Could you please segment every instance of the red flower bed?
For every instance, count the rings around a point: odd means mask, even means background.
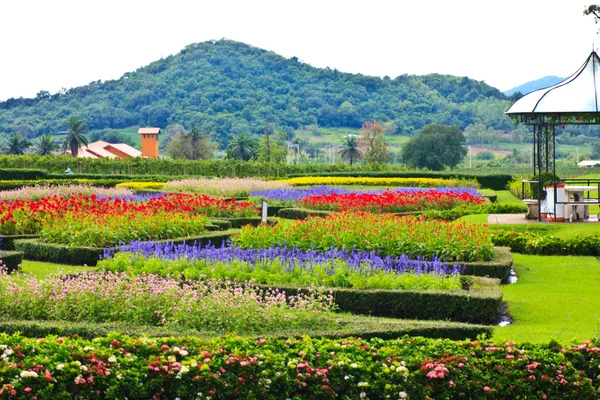
[[[147,202],[136,202],[125,199],[99,198],[95,196],[74,195],[68,198],[54,196],[45,198],[38,201],[22,200],[11,202],[4,201],[0,202],[0,234],[8,235],[13,234],[34,234],[39,232],[43,221],[60,219],[67,214],[72,216],[79,214],[83,216],[98,215],[96,216],[133,214],[152,215],[159,213],[183,213],[187,214],[226,217],[241,217],[257,215],[258,211],[254,204],[247,202],[236,202],[235,199],[230,200],[218,199],[203,195],[195,194],[171,193],[165,196],[151,199]]]
[[[483,204],[485,199],[465,192],[441,192],[433,190],[412,193],[388,191],[381,193],[359,193],[316,195],[305,197],[299,201],[308,208],[313,209],[335,211],[358,211],[381,212],[403,212],[433,210],[447,210],[460,205]]]

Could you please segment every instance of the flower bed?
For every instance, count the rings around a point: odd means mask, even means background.
[[[94,187],[90,185],[78,184],[80,185],[58,185],[54,186],[46,185],[41,185],[4,191],[0,191],[0,201],[31,200],[40,200],[47,197],[57,196],[58,197],[68,197],[72,195],[79,195],[90,196],[93,194],[102,197],[123,197],[133,195],[132,191],[126,188],[110,188]]]
[[[189,179],[173,181],[169,181],[161,190],[175,192],[179,191],[204,194],[212,196],[227,197],[248,197],[250,192],[260,190],[268,190],[289,187],[288,184],[276,181],[269,181],[253,178],[224,178],[200,179]]]
[[[243,248],[267,248],[274,245],[282,247],[286,245],[304,250],[314,249],[324,251],[333,247],[371,251],[375,250],[384,256],[398,256],[409,253],[412,257],[422,256],[427,257],[434,255],[449,262],[460,261],[490,260],[493,256],[493,245],[486,225],[462,223],[452,223],[422,218],[400,217],[388,214],[359,213],[338,213],[330,215],[325,218],[311,217],[305,220],[272,226],[244,227],[239,235],[232,237],[233,243]]]
[[[383,177],[346,177],[316,176],[310,177],[300,177],[277,181],[295,186],[322,185],[350,185],[373,186],[386,186],[390,187],[394,186],[411,187],[452,187],[450,186],[478,188],[479,184],[473,180],[446,179],[430,178],[405,178]]]
[[[0,397],[48,399],[52,398],[123,399],[180,398],[184,399],[225,398],[341,398],[364,399],[487,398],[525,398],[572,399],[595,398],[599,384],[600,346],[597,342],[566,346],[553,342],[542,344],[493,343],[487,340],[457,341],[405,337],[397,340],[369,339],[288,339],[223,337],[208,340],[191,338],[132,338],[117,334],[91,340],[50,336],[39,339],[30,339],[15,335],[0,334],[1,351],[0,368]]]
[[[381,212],[404,212],[434,210],[447,210],[459,206],[466,206],[482,204],[486,201],[480,196],[476,196],[470,193],[449,191],[441,192],[434,190],[418,191],[406,192],[386,191],[382,193],[360,193],[312,195],[301,199],[300,204],[306,208],[319,210],[334,211],[358,211]]]
[[[99,322],[121,321],[136,325],[176,326],[216,333],[235,332],[242,334],[250,334],[276,330],[288,326],[308,329],[335,323],[332,311],[333,298],[329,295],[312,292],[289,297],[277,290],[259,290],[248,282],[242,284],[228,281],[211,280],[181,283],[177,280],[146,274],[132,277],[125,273],[106,273],[79,274],[68,278],[60,275],[49,276],[42,280],[28,276],[0,274],[0,315],[5,319]]]
[[[172,214],[203,215],[218,217],[245,217],[257,215],[257,209],[252,203],[231,201],[217,199],[202,195],[177,193],[152,198],[146,202],[140,203],[126,199],[105,199],[95,196],[74,195],[67,198],[54,196],[45,198],[39,201],[28,201],[0,202],[0,234],[6,235],[27,234],[37,234],[44,230],[52,230],[61,225],[59,221],[72,222],[77,229],[77,220],[93,216],[100,221],[109,217],[126,219],[136,215],[142,215],[149,218],[154,214],[167,213]],[[78,231],[71,232],[74,237],[78,236]],[[92,226],[88,228],[92,230],[95,222],[90,220]],[[140,225],[139,230],[146,229]],[[158,221],[154,219],[151,223]]]
[[[150,273],[166,276],[172,274],[181,275],[187,279],[235,279],[239,281],[252,280],[259,284],[309,286],[314,284],[331,287],[366,288],[417,290],[421,289],[462,290],[462,284],[458,275],[463,268],[460,264],[449,265],[436,258],[430,260],[421,258],[411,259],[405,255],[397,257],[382,257],[374,252],[337,250],[333,248],[325,252],[312,250],[304,251],[294,248],[282,248],[244,249],[232,246],[175,245],[171,243],[141,242],[134,242],[128,245],[120,247],[120,252],[112,257],[105,257],[100,265],[108,270],[135,274]]]

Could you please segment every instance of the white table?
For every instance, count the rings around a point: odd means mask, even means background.
[[[565,207],[565,217],[569,216],[569,221],[580,219],[589,219],[589,209],[588,211],[589,204],[598,204],[598,199],[585,199],[585,192],[594,191],[598,192],[598,186],[575,185],[573,186],[564,186],[566,200]],[[600,212],[598,216],[600,218]]]

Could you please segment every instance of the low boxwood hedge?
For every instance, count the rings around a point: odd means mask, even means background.
[[[23,259],[23,253],[16,251],[0,251],[0,266],[3,266],[7,268],[7,272],[10,272],[18,270]]]
[[[307,336],[315,338],[335,338],[352,337],[394,339],[406,335],[436,338],[447,338],[456,340],[467,339],[474,339],[478,336],[483,335],[491,336],[493,332],[493,327],[484,325],[469,324],[445,321],[421,321],[375,318],[360,316],[343,316],[337,320],[343,327],[339,329],[331,329],[327,327],[317,330],[298,329],[291,327],[287,330],[268,332],[261,336],[266,336],[283,338]],[[37,338],[49,335],[66,336],[78,336],[91,339],[114,332],[135,336],[143,335],[150,337],[186,336],[209,338],[216,336],[214,332],[206,332],[171,326],[167,327],[157,326],[143,326],[120,322],[93,323],[64,321],[41,321],[5,320],[0,322],[0,331],[9,334],[20,332],[24,336]]]
[[[39,235],[35,235],[31,234],[33,235],[12,235],[0,236],[0,250],[10,251],[15,250],[14,243],[15,240],[22,239],[34,239],[39,237]]]
[[[513,252],[535,255],[567,255],[590,256],[600,256],[600,235],[588,235],[576,236],[568,238],[562,238],[537,234],[532,232],[519,232],[491,227],[492,237],[493,243],[498,246],[509,246]]]
[[[478,262],[466,262],[460,263],[466,265],[466,268],[462,275],[469,275],[487,277],[500,279],[502,282],[506,283],[509,277],[511,268],[513,264],[513,258],[508,247],[494,247],[495,255],[492,261]]]
[[[540,344],[506,342],[496,343],[484,338],[473,341],[458,341],[405,336],[394,340],[345,338],[341,339],[301,338],[241,338],[230,335],[209,339],[189,337],[133,338],[116,333],[89,340],[77,337],[61,337],[29,338],[18,335],[0,334],[5,368],[0,369],[0,379],[9,398],[13,389],[17,398],[61,399],[83,398],[90,399],[193,399],[210,397],[216,399],[388,399],[578,399],[597,398],[600,385],[598,347],[598,340],[564,346],[554,341]]]
[[[16,251],[22,252],[24,259],[74,265],[82,265],[95,266],[104,255],[106,250],[115,252],[118,251],[118,247],[103,248],[91,247],[76,247],[65,245],[46,243],[41,242],[37,239],[21,239],[14,241]],[[218,247],[228,240],[232,235],[239,232],[240,230],[233,229],[225,231],[221,230],[212,232],[208,232],[201,235],[181,238],[169,239],[161,240],[156,242],[172,242],[176,244],[190,244],[199,243],[206,245],[210,243]]]
[[[335,288],[301,288],[293,286],[273,285],[257,285],[261,287],[278,289],[285,292],[288,297],[315,290],[325,293],[332,291],[335,303],[340,311],[355,314],[404,319],[437,320],[448,320],[462,322],[488,324],[497,324],[501,314],[502,293],[500,289],[500,280],[492,278],[474,277],[473,282],[469,291],[410,290],[357,289]]]
[[[320,216],[325,217],[332,213],[331,211],[311,210],[300,208],[284,208],[278,211],[278,215],[280,218],[287,219],[302,219],[300,220],[306,219],[310,216]]]

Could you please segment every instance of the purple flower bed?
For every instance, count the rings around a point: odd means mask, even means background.
[[[212,245],[176,245],[172,243],[162,243],[134,241],[127,245],[120,246],[120,251],[134,253],[135,257],[154,257],[166,261],[185,259],[200,261],[208,263],[215,262],[227,263],[236,260],[242,261],[248,264],[270,264],[277,258],[285,267],[286,271],[292,272],[296,267],[311,270],[314,265],[331,264],[330,268],[332,275],[336,260],[344,261],[347,267],[362,274],[380,270],[390,273],[433,274],[441,277],[454,276],[464,271],[464,265],[446,263],[434,256],[429,259],[422,257],[411,259],[410,255],[404,254],[400,256],[380,256],[376,251],[339,250],[333,248],[324,252],[313,250],[304,251],[296,248],[289,248],[285,246],[281,248],[274,247],[258,249],[243,249],[230,244],[223,244],[220,248]],[[108,259],[112,258],[113,252],[107,249],[103,258]]]
[[[316,186],[293,188],[284,188],[271,190],[253,191],[250,193],[250,197],[260,197],[272,201],[277,201],[296,202],[305,197],[316,195],[343,194],[348,194],[354,192],[376,194],[385,192],[387,189],[369,190],[353,190],[337,186],[320,185]],[[414,187],[397,187],[399,188],[388,189],[394,192],[407,193],[416,193],[434,190],[441,193],[453,192],[456,193],[466,193],[480,197],[481,195],[475,188],[449,187],[430,188]]]
[[[142,193],[130,195],[118,196],[113,196],[109,198],[116,199],[120,199],[129,201],[134,202],[146,202],[154,198],[162,197],[166,196],[166,193],[146,192],[147,193]],[[110,197],[102,196],[97,196],[98,199],[107,199]]]

